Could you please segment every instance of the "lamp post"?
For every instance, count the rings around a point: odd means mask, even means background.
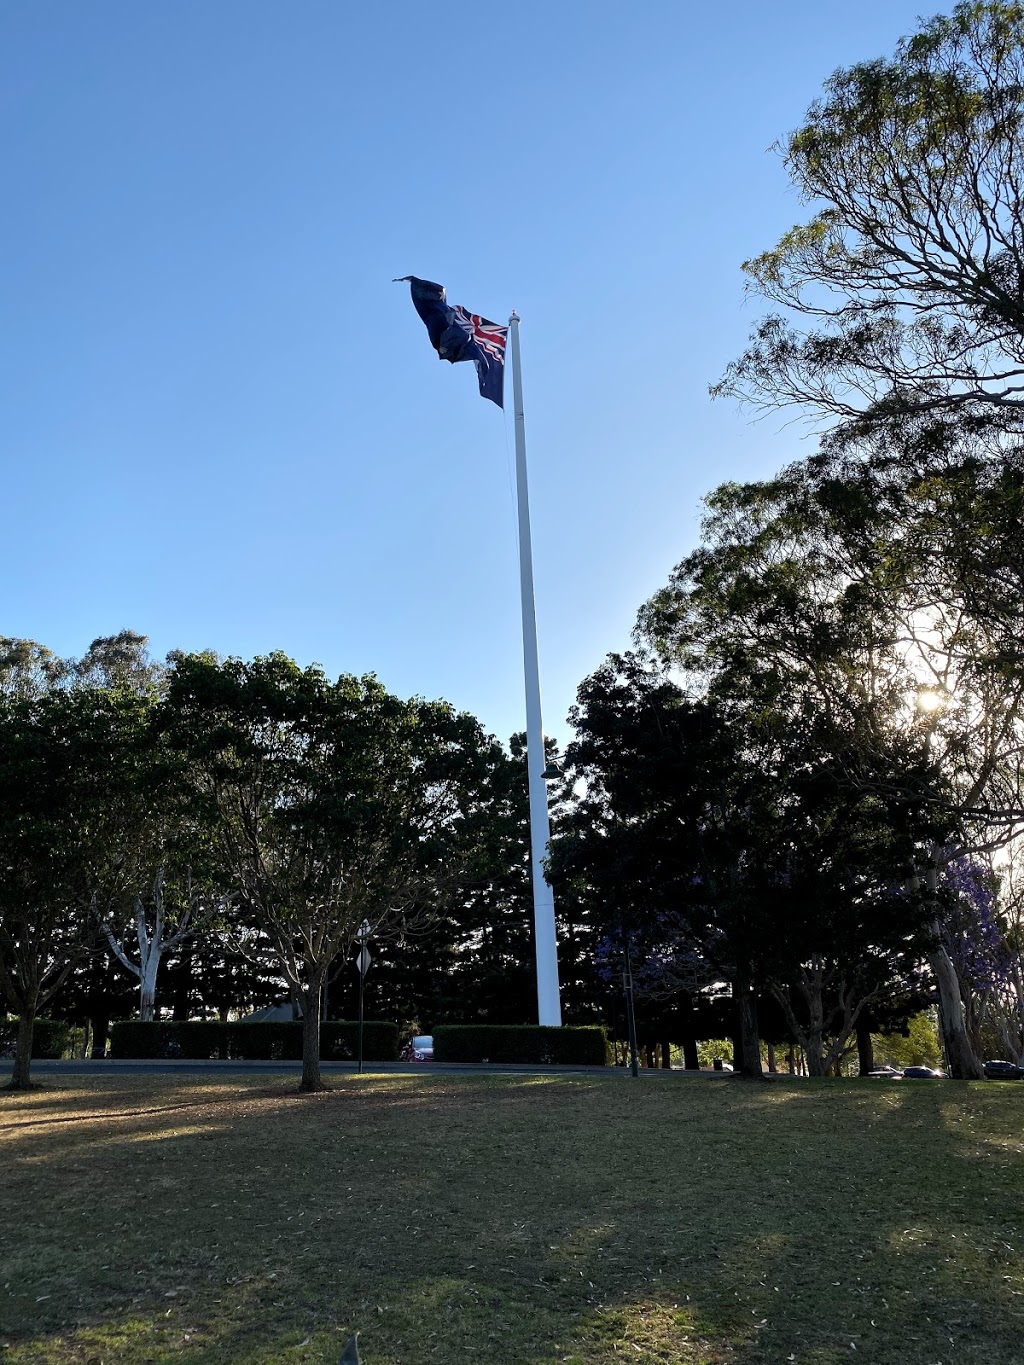
[[[627,1024],[630,1054],[630,1067],[633,1078],[639,1078],[638,1058],[633,991],[633,984],[630,949],[628,931],[623,927],[624,960],[623,983],[627,1017]]]
[[[371,962],[371,957],[367,945],[371,930],[368,920],[364,919],[356,936],[356,940],[359,950],[355,958],[359,976],[358,1025],[358,1074],[362,1074],[363,1068],[364,999],[365,978]]]

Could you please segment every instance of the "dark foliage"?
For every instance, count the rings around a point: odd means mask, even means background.
[[[111,1054],[113,1058],[256,1060],[303,1060],[302,1024],[298,1022],[157,1022],[121,1021],[113,1024]],[[366,1061],[396,1061],[399,1055],[400,1029],[398,1024],[386,1021],[365,1021],[363,1027],[363,1056]],[[334,1021],[320,1025],[321,1056],[325,1060],[352,1060],[358,1053],[358,1022]]]
[[[564,1027],[493,1025],[444,1025],[436,1028],[434,1034],[434,1059],[439,1062],[480,1063],[480,1062],[604,1066],[608,1059],[608,1041],[605,1029],[599,1026]]]
[[[71,1026],[60,1020],[36,1018],[34,1026],[32,1048],[32,1059],[60,1059],[68,1051],[71,1041]],[[12,1054],[18,1031],[17,1021],[0,1020],[0,1056]]]

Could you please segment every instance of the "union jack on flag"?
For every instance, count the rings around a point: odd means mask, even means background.
[[[494,360],[504,364],[504,359],[508,328],[494,323],[478,315],[468,313],[463,307],[456,305],[452,310],[457,324],[464,327],[467,333],[478,345],[486,350]]]
[[[470,313],[461,306],[448,304],[444,288],[438,284],[411,276],[401,279],[410,283],[412,300],[417,311],[427,328],[430,339],[440,358],[455,363],[472,359],[477,369],[480,394],[502,407],[505,351],[508,328],[494,323],[480,315]]]

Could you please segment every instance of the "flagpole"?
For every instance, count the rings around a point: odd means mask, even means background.
[[[561,1026],[561,1018],[553,892],[544,876],[543,861],[547,854],[550,833],[547,791],[543,774],[546,767],[541,709],[525,436],[519,342],[519,318],[515,311],[509,319],[514,415],[522,619],[527,733],[527,753],[531,843],[531,867],[534,913],[538,1008],[540,1025]]]

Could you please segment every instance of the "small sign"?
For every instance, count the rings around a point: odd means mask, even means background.
[[[356,961],[359,972],[364,976],[368,970],[372,960],[369,950],[364,945],[358,953]]]

